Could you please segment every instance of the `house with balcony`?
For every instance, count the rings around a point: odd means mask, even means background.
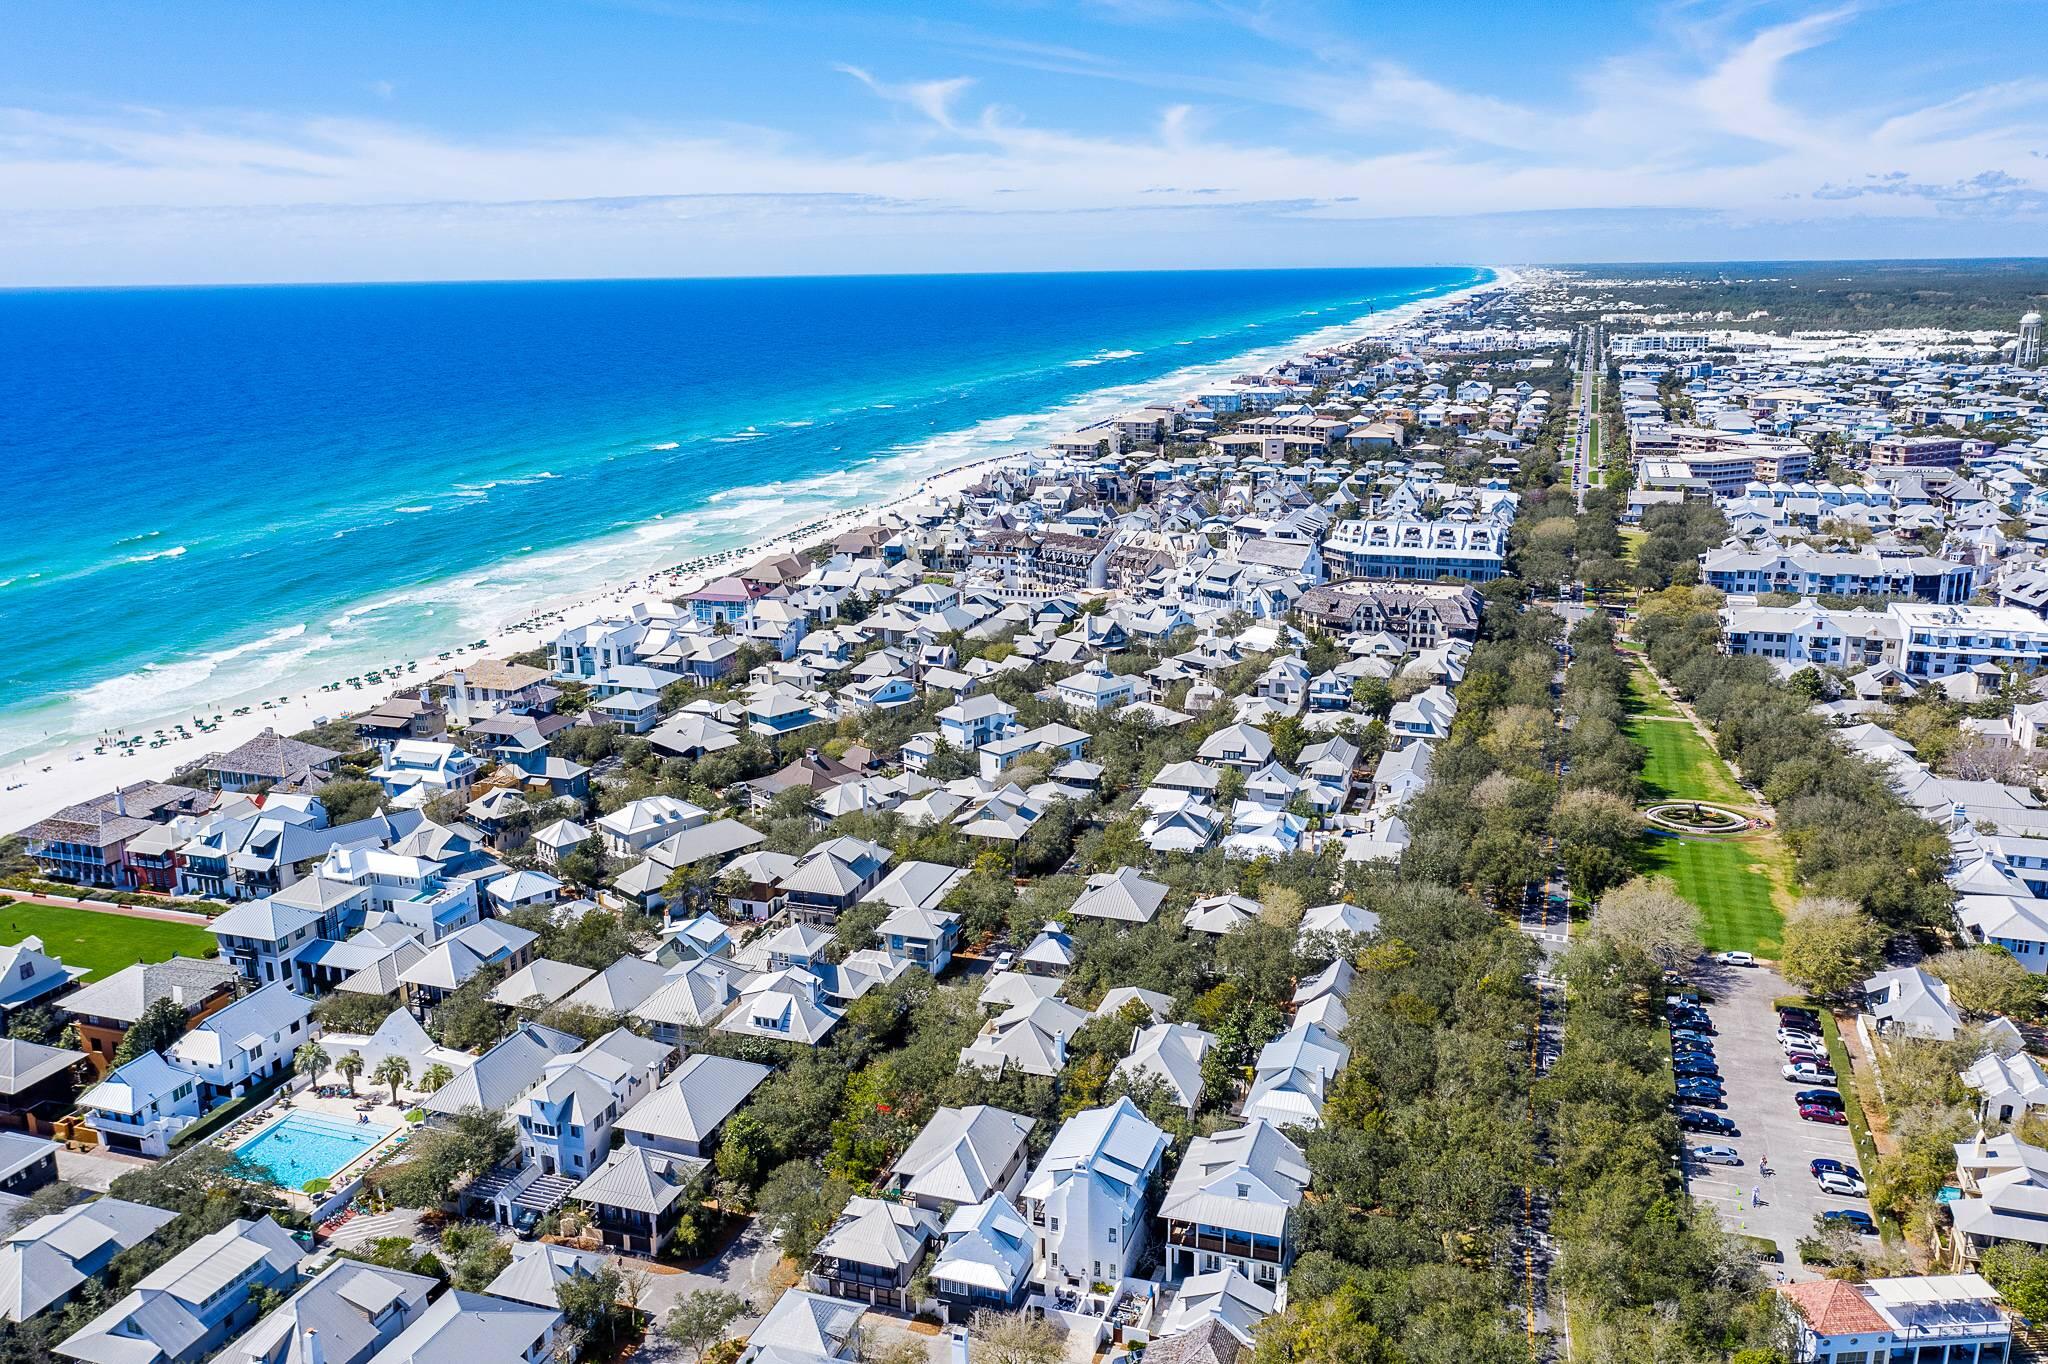
[[[673,834],[704,824],[709,816],[704,809],[679,798],[656,795],[629,802],[599,819],[596,826],[606,852],[621,858],[635,858]]]
[[[419,1015],[432,1008],[487,966],[502,966],[509,974],[533,959],[538,934],[517,925],[492,919],[480,921],[449,936],[397,974],[402,1000]]]
[[[570,1198],[584,1205],[607,1246],[625,1255],[654,1257],[667,1248],[709,1168],[708,1160],[669,1153],[630,1143],[611,1151],[594,1171],[571,1191]]]
[[[1005,736],[1016,727],[1016,709],[992,694],[984,693],[965,698],[939,712],[940,737],[947,744],[958,751],[973,752],[986,743]]]
[[[937,977],[949,966],[958,935],[958,915],[934,910],[896,908],[874,931],[890,959],[909,963]]]
[[[1034,1231],[1007,1195],[993,1195],[978,1203],[959,1205],[948,1219],[942,1231],[943,1240],[929,1276],[946,1321],[965,1323],[978,1311],[1010,1312],[1018,1310],[1029,1296],[1035,1256]]]
[[[221,791],[229,793],[276,786],[310,774],[319,780],[332,776],[334,764],[342,755],[334,751],[277,734],[274,729],[266,727],[259,735],[212,760],[204,771]]]
[[[322,941],[341,942],[362,925],[371,903],[371,890],[361,885],[316,874],[261,899],[240,903],[212,919],[207,927],[219,944],[221,959],[231,964],[244,980],[260,985],[281,981],[300,982],[306,978],[298,960]]]
[[[896,1311],[915,1310],[907,1289],[930,1243],[941,1233],[938,1215],[916,1205],[872,1197],[853,1197],[819,1244],[806,1280],[809,1288],[848,1300]]]
[[[840,916],[880,884],[894,854],[890,850],[858,838],[840,836],[820,844],[803,854],[779,883],[780,896],[794,920],[830,928]]]
[[[1981,1275],[1963,1274],[1874,1278],[1861,1283],[1827,1279],[1778,1286],[1797,1335],[1792,1354],[1793,1364],[1891,1364],[1907,1360],[1922,1364],[2005,1364],[2012,1356],[2015,1319],[1996,1290]]]
[[[821,978],[799,967],[773,971],[745,983],[737,1003],[714,1025],[718,1032],[807,1046],[820,1045],[844,1016],[844,1010],[828,1001]]]
[[[1145,1245],[1147,1192],[1172,1139],[1143,1116],[1128,1097],[1119,1097],[1112,1105],[1080,1112],[1063,1124],[1028,1179],[1023,1192],[1022,1211],[1037,1236],[1035,1280],[1049,1290],[1059,1288],[1080,1291],[1099,1281],[1114,1285],[1129,1275]]]
[[[385,759],[370,775],[392,799],[414,807],[442,794],[466,795],[482,767],[481,761],[469,751],[451,743],[425,740],[404,740],[393,744]]]
[[[238,1219],[196,1241],[135,1283],[136,1287],[55,1347],[56,1354],[96,1364],[192,1364],[219,1349],[255,1320],[268,1293],[288,1293],[296,1287],[305,1252],[287,1230],[266,1218]]]
[[[294,1052],[318,1030],[311,1018],[311,1002],[282,982],[269,983],[201,1020],[164,1051],[165,1060],[198,1080],[201,1107],[210,1108],[217,1099],[238,1096],[254,1086],[290,1073]]]
[[[191,1074],[172,1065],[156,1052],[147,1052],[114,1069],[106,1078],[80,1096],[79,1105],[90,1127],[99,1134],[100,1144],[109,1151],[160,1158],[168,1153],[170,1137],[200,1117],[199,1081]]]
[[[623,1114],[658,1086],[676,1052],[672,1046],[640,1037],[620,1027],[579,1051],[547,1060],[538,1081],[512,1106],[522,1158],[543,1174],[582,1179],[595,1171],[611,1148],[614,1128]]]
[[[21,831],[26,852],[45,877],[86,886],[128,888],[138,882],[128,860],[129,849],[146,836],[156,840],[155,847],[162,847],[164,831],[176,821],[206,813],[218,801],[215,793],[142,781],[66,807]]]
[[[1293,1219],[1311,1175],[1302,1151],[1270,1123],[1257,1118],[1243,1126],[1193,1140],[1159,1208],[1169,1278],[1234,1269],[1270,1290],[1279,1286],[1294,1257]]]

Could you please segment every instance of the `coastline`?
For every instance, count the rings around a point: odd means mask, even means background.
[[[209,755],[233,748],[269,728],[288,735],[320,722],[370,710],[403,688],[417,686],[472,659],[521,652],[543,645],[559,631],[647,602],[658,604],[763,557],[792,551],[935,499],[948,503],[987,469],[1033,443],[1021,438],[1002,441],[1004,449],[959,460],[922,475],[917,484],[730,548],[647,570],[596,589],[543,598],[516,620],[469,633],[439,650],[407,657],[364,658],[354,677],[376,669],[381,681],[350,686],[344,673],[339,691],[305,680],[284,684],[278,694],[239,692],[200,709],[221,717],[211,730],[180,735],[176,727],[194,708],[186,707],[107,732],[117,736],[146,735],[146,742],[125,748],[89,740],[53,746],[0,768],[0,831],[11,832],[77,801],[141,780],[159,780]],[[1495,265],[1473,283],[1247,352],[1228,363],[1247,366],[1272,362],[1261,358],[1360,340],[1413,322],[1482,290],[1514,286],[1516,271]],[[1075,426],[1146,396],[1156,400],[1196,381],[1178,371],[1155,379],[1093,391],[1051,413],[1006,414],[940,440],[964,446],[998,443],[981,429],[995,431],[1072,415]],[[586,548],[628,559],[636,543],[645,555],[649,526],[686,522],[688,513],[656,518]]]

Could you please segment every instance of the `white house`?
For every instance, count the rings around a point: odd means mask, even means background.
[[[1027,1181],[1023,1195],[1023,1212],[1038,1234],[1036,1279],[1049,1289],[1058,1285],[1083,1291],[1096,1282],[1117,1283],[1128,1275],[1145,1245],[1147,1191],[1171,1139],[1148,1120],[1126,1096],[1109,1106],[1080,1112],[1063,1124]]]
[[[454,744],[429,740],[401,740],[393,744],[383,763],[369,775],[394,799],[413,806],[445,793],[466,794],[482,765],[476,756]]]
[[[216,1098],[243,1093],[250,1085],[290,1071],[295,1050],[318,1030],[311,1018],[311,1002],[280,981],[263,986],[199,1022],[166,1049],[165,1060],[198,1080],[201,1105],[209,1108]]]
[[[158,1157],[168,1154],[170,1137],[200,1117],[199,1082],[192,1075],[169,1064],[158,1052],[147,1052],[112,1070],[104,1080],[86,1091],[78,1100],[104,1147],[111,1151]]]

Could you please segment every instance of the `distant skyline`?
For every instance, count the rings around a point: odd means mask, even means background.
[[[1970,4],[1579,3],[1556,6],[968,0],[950,6],[642,0],[491,6],[159,6],[115,0],[85,9],[33,5],[12,11],[0,62],[0,285],[314,281],[2036,255],[2048,244],[2048,86],[2036,74],[2048,13],[2030,0]]]

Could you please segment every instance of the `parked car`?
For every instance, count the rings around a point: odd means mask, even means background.
[[[1716,960],[1725,965],[1744,967],[1754,967],[1756,963],[1754,955],[1745,951],[1725,951],[1718,954]]]
[[[1732,1136],[1739,1135],[1738,1129],[1730,1119],[1716,1114],[1690,1109],[1681,1109],[1678,1114],[1678,1121],[1681,1128],[1688,1131],[1712,1133],[1717,1135]]]
[[[1798,1033],[1781,1030],[1776,1037],[1782,1051],[1825,1052],[1825,1045],[1823,1039],[1811,1034]]]
[[[1015,962],[1015,952],[1010,950],[1004,950],[996,958],[991,969],[992,973],[1006,971],[1012,968]]]
[[[1781,1009],[1777,1012],[1780,1027],[1792,1027],[1819,1033],[1821,1026],[1820,1016],[1816,1011],[1800,1009]]]
[[[1784,1054],[1787,1065],[1804,1065],[1832,1069],[1831,1059],[1823,1054],[1807,1051],[1792,1051]]]
[[[1835,1084],[1838,1078],[1834,1070],[1808,1063],[1795,1063],[1784,1066],[1781,1072],[1784,1080],[1817,1084]]]
[[[1862,1177],[1858,1169],[1841,1161],[1830,1158],[1815,1158],[1810,1163],[1810,1172],[1816,1180],[1826,1173],[1841,1173],[1860,1181]]]
[[[1844,1197],[1861,1197],[1867,1195],[1867,1187],[1863,1180],[1839,1173],[1831,1172],[1821,1175],[1817,1181],[1819,1189],[1824,1193]]]
[[[1798,1110],[1798,1115],[1802,1120],[1830,1125],[1847,1126],[1847,1120],[1845,1112],[1839,1108],[1816,1104],[1801,1104]]]
[[[1875,1235],[1877,1231],[1876,1225],[1870,1215],[1857,1209],[1829,1209],[1817,1215],[1816,1224],[1823,1227],[1832,1223],[1846,1224],[1864,1235]]]
[[[1725,1099],[1720,1089],[1697,1090],[1681,1087],[1675,1093],[1674,1103],[1689,1104],[1712,1109],[1722,1109],[1726,1107]]]
[[[1844,1101],[1839,1092],[1831,1089],[1810,1089],[1796,1092],[1794,1096],[1796,1102],[1801,1105],[1812,1104],[1838,1108],[1845,1107]]]
[[[1688,1042],[1706,1046],[1712,1046],[1712,1039],[1704,1033],[1695,1029],[1679,1027],[1674,1027],[1671,1031],[1671,1035],[1674,1042]]]
[[[1681,1057],[1674,1064],[1674,1075],[1682,1077],[1692,1077],[1703,1076],[1720,1078],[1718,1067],[1710,1058],[1701,1058]]]
[[[1675,1037],[1672,1042],[1673,1055],[1703,1055],[1711,1057],[1714,1053],[1714,1046],[1708,1039],[1689,1037]]]
[[[1734,1147],[1720,1144],[1702,1144],[1688,1148],[1693,1160],[1707,1164],[1738,1166],[1742,1164],[1742,1157]]]

